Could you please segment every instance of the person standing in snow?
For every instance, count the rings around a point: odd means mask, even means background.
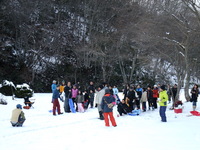
[[[52,94],[55,89],[56,91],[56,85],[57,87],[56,82],[56,80],[53,80],[53,82],[51,86]]]
[[[193,110],[194,112],[196,110],[196,106],[199,93],[198,85],[196,84],[195,84],[190,93],[191,93],[191,102],[193,102],[192,106],[193,104]]]
[[[170,84],[167,85],[167,90],[168,98],[169,98],[168,102],[171,103],[172,90],[170,86]]]
[[[138,110],[139,108],[140,110],[140,102],[142,95],[143,89],[139,86],[141,85],[137,85],[136,91],[137,95],[136,101],[135,102]]]
[[[93,92],[94,93],[95,93],[95,89],[93,81],[90,81],[89,85],[87,89],[87,91],[89,94],[91,89]]]
[[[76,98],[76,100],[78,107],[78,112],[79,112],[83,113],[84,111],[83,105],[84,99],[84,95],[82,94],[82,90],[81,92],[79,89],[78,94]]]
[[[150,111],[152,107],[152,110],[154,110],[152,101],[153,97],[153,92],[150,85],[149,87],[148,85],[147,92],[147,97],[149,109]]]
[[[68,113],[70,112],[69,100],[71,97],[72,96],[71,91],[71,82],[68,82],[64,89],[65,95],[64,108],[65,112]]]
[[[75,100],[78,94],[78,90],[76,86],[77,85],[73,85],[73,87],[71,91],[72,91],[72,99],[75,107],[75,103],[76,105],[76,111],[78,111],[78,108],[76,100]]]
[[[127,93],[127,97],[129,100],[129,104],[131,109],[134,110],[135,106],[136,97],[136,93],[134,89],[131,87],[129,90],[128,95]]]
[[[60,86],[60,93],[63,93],[64,91],[65,85],[65,81],[62,81],[61,85]]]
[[[160,88],[159,99],[158,99],[160,107],[159,114],[160,112],[161,121],[163,122],[167,122],[166,113],[164,112],[166,112],[168,97],[167,92],[165,88],[165,85],[162,85]]]
[[[131,85],[127,84],[124,89],[123,93],[124,97],[123,99],[126,99],[127,96],[130,88],[130,86]]]
[[[58,115],[63,114],[60,109],[60,105],[58,99],[59,97],[61,101],[64,101],[60,98],[60,94],[59,91],[60,87],[59,84],[56,88],[56,90],[54,90],[53,95],[52,101],[53,105],[53,115],[56,116],[56,109],[58,113]]]
[[[141,99],[142,107],[144,113],[146,110],[147,94],[146,88],[143,88],[143,91]]]
[[[16,106],[16,110],[15,108],[12,112],[11,120],[10,121],[13,127],[22,127],[23,124],[26,119],[23,111],[22,110],[22,105],[18,104]]]
[[[155,86],[154,84],[154,87],[152,91],[153,91],[153,93],[152,104],[154,109],[157,109],[157,100],[159,96],[159,91],[156,84]]]
[[[113,103],[114,105],[116,104],[115,101],[114,97],[110,94],[110,90],[109,89],[105,89],[105,94],[102,99],[101,106],[101,107],[103,111],[105,123],[106,128],[107,127],[111,126],[109,124],[109,119],[110,117],[110,120],[112,124],[112,126],[116,127],[117,125],[115,119],[113,115],[113,108],[109,108],[108,105],[108,104]],[[109,118],[107,117],[109,116]]]
[[[173,88],[172,86],[172,108],[170,109],[174,109],[176,99],[177,91],[177,84],[174,84]]]
[[[119,91],[117,87],[117,86],[114,85],[113,88],[113,93],[116,98],[117,102],[117,104],[120,103],[120,99],[118,95]]]
[[[89,99],[90,101],[89,96],[89,94],[86,89],[84,92],[84,109],[87,110],[90,102]]]
[[[98,91],[96,95],[96,99],[95,99],[97,106],[100,118],[99,116],[100,121],[101,120],[104,120],[103,112],[101,106],[102,99],[105,93],[105,90],[101,84],[98,89]]]
[[[89,95],[90,108],[93,108],[94,104],[94,94],[93,90],[90,90]]]

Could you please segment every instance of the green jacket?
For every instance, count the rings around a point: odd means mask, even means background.
[[[167,92],[166,90],[161,92],[160,91],[159,96],[160,99],[159,104],[161,106],[167,106],[168,97]]]

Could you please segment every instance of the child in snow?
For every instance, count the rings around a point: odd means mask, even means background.
[[[117,87],[118,86],[113,86],[113,90],[112,88],[114,96],[116,96],[117,104],[121,103],[120,102],[120,99],[118,95],[119,91]]]
[[[160,110],[159,111],[162,123],[163,122],[167,122],[166,116],[165,112],[166,112],[168,97],[166,89],[165,91],[165,87],[163,84],[160,88],[159,99]]]
[[[108,104],[112,103],[115,104],[115,100],[113,96],[110,94],[110,90],[109,89],[105,89],[105,94],[102,99],[101,106],[101,107],[103,111],[105,123],[106,128],[107,127],[109,127],[109,117],[110,119],[110,120],[113,126],[116,127],[117,125],[115,119],[113,115],[113,108],[109,108],[108,105]]]
[[[78,109],[77,104],[76,100],[75,100],[78,94],[78,90],[76,86],[77,85],[73,85],[73,87],[71,91],[72,93],[72,99],[75,107],[75,103],[76,105],[76,112]]]
[[[65,81],[62,81],[62,84],[60,86],[60,93],[63,93],[64,91],[65,85]]]
[[[88,108],[89,102],[90,104],[89,97],[89,93],[88,95],[87,90],[85,90],[84,93],[84,109],[87,110]]]
[[[90,108],[93,108],[94,102],[94,94],[93,90],[90,90],[89,97],[90,104]]]
[[[25,118],[24,112],[22,110],[22,105],[18,104],[16,106],[16,110],[15,108],[12,112],[11,121],[10,121],[13,127],[22,127],[23,124],[26,119]]]
[[[59,89],[61,88],[58,86],[57,85],[56,90],[53,91],[52,104],[53,102],[53,115],[56,116],[56,108],[58,112],[58,116],[59,115],[64,113],[61,113],[60,109],[60,105],[58,99],[59,97],[61,101],[63,101],[61,97],[60,96]]]
[[[76,96],[76,100],[78,107],[78,112],[82,112],[83,114],[84,110],[83,105],[84,100],[84,96],[80,90],[78,92],[77,98]]]

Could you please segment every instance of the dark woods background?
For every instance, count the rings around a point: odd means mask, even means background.
[[[155,0],[41,0],[0,0],[0,81],[5,80],[10,80],[17,84],[27,82],[37,92],[49,92],[52,80],[56,80],[60,82],[63,80],[75,83],[79,82],[83,85],[88,84],[90,80],[94,81],[96,85],[104,81],[121,86],[126,83],[141,84],[143,85],[159,83],[170,83],[174,82],[180,85],[185,85],[189,87],[190,83],[199,79],[200,75],[199,70],[200,34],[200,21],[199,4],[194,0],[165,0],[161,1]]]

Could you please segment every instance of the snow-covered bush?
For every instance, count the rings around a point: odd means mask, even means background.
[[[27,84],[25,83],[21,85],[18,85],[16,86],[15,97],[19,98],[23,98],[27,96],[30,97],[32,97],[34,92],[33,91],[33,90],[29,88],[31,87]]]
[[[13,83],[13,82],[5,80],[3,80],[2,84],[0,86],[0,93],[4,94],[6,96],[13,96],[14,93],[16,89],[14,84]]]
[[[4,95],[0,93],[0,104],[7,105],[7,103],[5,99],[4,100]]]

